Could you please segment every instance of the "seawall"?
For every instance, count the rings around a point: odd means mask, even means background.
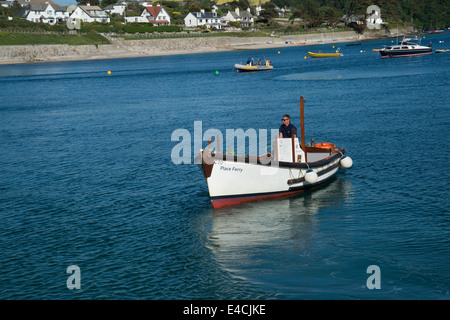
[[[346,42],[380,38],[386,37],[383,31],[366,33],[361,36],[352,31],[332,33],[321,33],[267,37],[240,37],[222,36],[218,37],[210,36],[191,38],[174,38],[143,40],[125,40],[121,38],[107,37],[112,43],[107,45],[82,45],[78,46],[64,45],[31,45],[9,46],[0,46],[0,64],[8,64],[38,62],[73,60],[98,59],[131,57],[198,53],[220,51],[272,48],[299,45],[311,45],[325,43]]]

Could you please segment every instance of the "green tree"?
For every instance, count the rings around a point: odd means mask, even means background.
[[[94,6],[98,6],[100,5],[100,1],[98,0],[77,0],[77,3],[80,5],[87,5],[88,1],[90,4],[90,5]]]
[[[279,16],[278,12],[276,9],[275,4],[274,4],[270,2],[265,2],[261,7],[262,9],[260,13],[260,19],[267,23],[270,19],[275,18]]]
[[[295,19],[301,19],[301,12],[299,10],[295,10],[297,11],[292,12],[289,18],[289,21],[292,25],[295,21]]]
[[[318,3],[314,0],[305,0],[302,4],[300,8],[300,12],[301,18],[303,21],[304,27],[305,29],[311,27],[319,25],[320,21],[319,14],[319,8]]]
[[[249,0],[235,0],[235,1],[228,3],[228,4],[233,11],[235,8],[239,8],[241,10],[246,10],[250,7],[250,3]]]
[[[12,5],[9,9],[9,15],[13,16],[14,15],[18,13],[22,10],[22,6],[17,2],[19,1],[14,1]]]
[[[330,25],[333,26],[340,22],[342,15],[338,10],[332,7],[324,6],[318,9],[320,18],[321,21]]]
[[[116,0],[102,0],[100,4],[101,7],[104,8],[109,5],[112,5],[116,3],[118,1]]]

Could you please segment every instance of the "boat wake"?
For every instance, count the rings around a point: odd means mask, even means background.
[[[290,74],[277,77],[275,80],[286,81],[292,81],[305,80],[309,81],[322,80],[351,80],[373,78],[397,77],[402,76],[413,76],[418,75],[424,73],[421,71],[407,70],[401,71],[397,70],[393,71],[388,71],[384,70],[379,72],[372,72],[368,73],[367,71],[355,72],[349,72],[345,70],[331,70],[327,71],[320,71],[300,73]]]

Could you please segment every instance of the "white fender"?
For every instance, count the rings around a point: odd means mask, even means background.
[[[340,160],[340,164],[342,168],[348,168],[352,167],[353,162],[351,158],[347,156],[343,156]]]
[[[305,177],[305,181],[311,184],[316,183],[318,179],[318,176],[316,172],[315,172],[311,169],[310,169],[306,171]]]

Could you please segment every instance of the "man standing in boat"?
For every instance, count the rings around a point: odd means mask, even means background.
[[[279,138],[292,138],[290,137],[296,138],[297,136],[297,128],[293,125],[290,122],[290,116],[286,114],[282,117],[283,124],[280,126],[279,131]]]

